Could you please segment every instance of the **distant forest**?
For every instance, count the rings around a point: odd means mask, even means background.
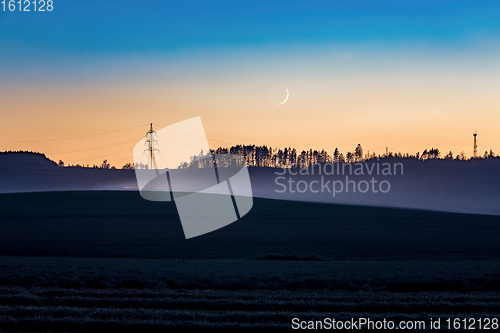
[[[450,151],[446,155],[442,155],[439,149],[435,148],[426,149],[422,153],[418,152],[416,154],[388,152],[384,154],[368,153],[364,153],[362,146],[359,143],[352,152],[348,152],[344,155],[337,147],[331,154],[324,150],[319,151],[315,150],[302,150],[299,154],[295,148],[274,149],[266,146],[246,145],[238,145],[227,148],[221,147],[210,151],[214,154],[232,154],[244,157],[247,166],[252,167],[264,167],[305,168],[311,165],[322,163],[350,163],[363,162],[375,159],[381,159],[390,158],[424,160],[434,159],[466,161],[475,158],[468,158],[463,151],[456,156]],[[190,163],[185,163],[178,168],[198,167],[206,164],[205,156],[202,151],[199,156],[192,156]],[[476,159],[482,159],[495,158],[499,157],[490,148],[490,151],[485,151],[483,155],[477,157]],[[123,168],[134,168],[133,164],[129,163]],[[136,168],[144,168],[147,166],[142,165],[135,165]]]
[[[331,155],[326,150],[303,150],[299,153],[295,148],[274,149],[266,146],[246,145],[239,145],[228,148],[224,148],[220,147],[211,151],[216,154],[225,154],[229,153],[238,155],[244,157],[248,166],[257,167],[293,167],[304,168],[317,163],[351,163],[368,161],[372,159],[395,158],[407,158],[421,160],[436,159],[459,160],[464,161],[469,159],[464,152],[454,156],[451,151],[444,155],[436,148],[426,149],[422,153],[418,152],[416,154],[388,152],[383,154],[369,153],[365,153],[361,145],[359,143],[352,152],[348,152],[344,155],[336,147]],[[476,158],[497,158],[495,154],[491,149]]]
[[[474,159],[466,156],[464,152],[454,155],[451,151],[446,154],[442,154],[439,149],[435,148],[426,149],[422,153],[418,152],[414,154],[395,152],[388,152],[383,154],[365,153],[361,145],[359,143],[352,152],[348,152],[344,155],[336,147],[331,155],[325,150],[303,150],[299,153],[295,148],[286,148],[282,149],[265,146],[247,145],[238,145],[227,148],[221,147],[210,151],[214,154],[233,154],[244,157],[248,167],[290,167],[305,168],[311,165],[319,163],[351,163],[368,161],[374,159],[394,158],[405,159],[427,160],[431,159],[454,160],[464,161]],[[67,165],[61,160],[57,163],[59,166],[76,167],[82,167],[106,169],[117,169],[105,159],[100,165],[85,166],[80,164],[72,165]],[[475,159],[500,158],[491,149]],[[5,151],[0,154],[19,153],[28,153],[40,155],[48,159],[43,153],[28,151]],[[125,169],[143,168],[143,165],[135,165],[132,163],[127,163],[120,168]],[[193,157],[190,164],[195,165],[199,163],[198,157]]]

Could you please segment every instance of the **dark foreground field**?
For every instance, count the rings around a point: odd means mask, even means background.
[[[166,330],[166,328],[247,330],[252,331],[269,328],[290,329],[294,316],[304,320],[320,320],[326,317],[341,319],[364,317],[374,319],[402,320],[459,317],[500,317],[500,217],[392,209],[301,203],[256,199],[253,210],[241,220],[221,230],[186,241],[173,203],[144,202],[136,192],[68,192],[0,195],[0,328],[5,330],[52,331]]]

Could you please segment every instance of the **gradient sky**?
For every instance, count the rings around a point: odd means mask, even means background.
[[[448,152],[472,154],[472,133],[477,129],[480,153],[489,148],[500,153],[500,28],[500,2],[494,1],[162,1],[57,0],[51,13],[0,12],[0,150],[21,149],[42,151],[55,160],[63,159],[66,163],[99,164],[105,158],[118,167],[132,160],[132,147],[147,132],[149,122],[164,126],[195,116],[201,116],[212,148],[234,144],[266,144],[275,147],[291,146],[301,149],[353,150],[359,142],[366,150],[382,153],[387,145],[391,150],[412,153],[433,147]],[[291,91],[289,101],[281,106],[276,105],[285,98],[285,86]]]

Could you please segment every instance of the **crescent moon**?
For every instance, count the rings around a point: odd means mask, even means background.
[[[287,94],[287,95],[284,101],[278,104],[278,105],[282,105],[287,102],[287,101],[289,97],[289,92],[287,88],[285,87]]]

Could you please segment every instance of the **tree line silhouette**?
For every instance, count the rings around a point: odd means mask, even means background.
[[[349,151],[344,154],[336,147],[331,155],[325,150],[303,150],[299,153],[295,148],[288,147],[284,148],[272,148],[265,145],[260,146],[256,145],[237,145],[230,147],[221,147],[211,150],[212,154],[232,154],[241,156],[248,167],[282,167],[287,168],[291,167],[304,168],[319,163],[348,163],[363,162],[375,159],[383,159],[390,158],[424,160],[434,159],[467,161],[475,158],[472,157],[468,158],[464,152],[454,155],[451,151],[443,155],[438,148],[425,149],[422,153],[418,152],[414,154],[395,152],[388,152],[383,154],[369,153],[365,153],[362,147],[359,143],[353,151]],[[105,169],[117,169],[109,163],[105,158],[100,165],[85,166],[78,164],[73,165],[71,164],[67,165],[61,160],[57,163],[59,166],[96,168]],[[192,156],[190,163],[185,163],[180,167],[184,168],[194,166],[199,166],[202,160],[199,156]],[[500,158],[491,149],[475,159],[477,159]],[[30,151],[10,151],[0,152],[0,154],[23,153],[29,153],[43,156],[48,159],[43,153]],[[122,166],[122,169],[144,168],[144,165],[137,165],[133,163],[127,163]]]
[[[299,153],[295,148],[285,148],[281,149],[277,148],[274,149],[267,146],[247,145],[238,145],[227,148],[220,147],[211,151],[216,154],[225,154],[229,153],[238,155],[244,157],[247,165],[253,167],[293,167],[304,168],[317,163],[351,163],[368,161],[374,159],[394,158],[424,160],[433,159],[460,160],[464,161],[469,159],[463,151],[459,154],[454,156],[451,151],[443,156],[438,148],[425,149],[422,153],[418,152],[414,154],[395,152],[388,152],[383,154],[369,153],[365,153],[362,147],[359,143],[353,151],[349,151],[345,155],[336,147],[331,155],[326,150],[303,150]],[[490,151],[485,151],[484,155],[477,158],[491,158],[498,157],[490,148]]]

